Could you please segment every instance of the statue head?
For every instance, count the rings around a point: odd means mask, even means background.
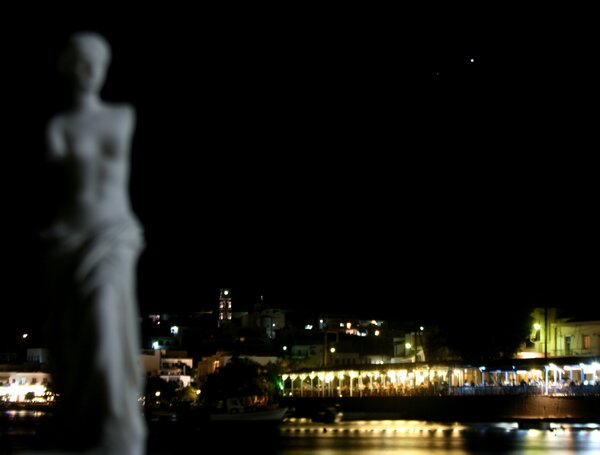
[[[76,90],[83,91],[99,91],[105,81],[106,75],[111,58],[111,49],[107,40],[101,35],[95,32],[85,31],[73,34],[69,39],[59,58],[59,69],[64,76],[71,82]]]

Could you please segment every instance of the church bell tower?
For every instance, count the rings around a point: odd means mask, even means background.
[[[232,307],[231,290],[228,288],[221,288],[220,291],[219,302],[218,323],[218,327],[220,327],[224,324],[231,322],[232,318]]]

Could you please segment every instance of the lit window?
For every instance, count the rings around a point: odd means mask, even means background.
[[[591,336],[589,335],[583,335],[582,339],[582,343],[583,349],[587,350],[591,349]]]

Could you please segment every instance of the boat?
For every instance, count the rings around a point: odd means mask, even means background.
[[[275,408],[267,408],[255,410],[245,409],[233,412],[218,412],[209,414],[209,419],[212,421],[225,421],[229,422],[236,421],[252,421],[275,422],[282,422],[288,411],[288,407],[277,407]]]

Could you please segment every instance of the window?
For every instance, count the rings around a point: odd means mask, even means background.
[[[584,350],[590,350],[591,348],[591,336],[589,335],[583,335],[582,338],[582,346]]]

